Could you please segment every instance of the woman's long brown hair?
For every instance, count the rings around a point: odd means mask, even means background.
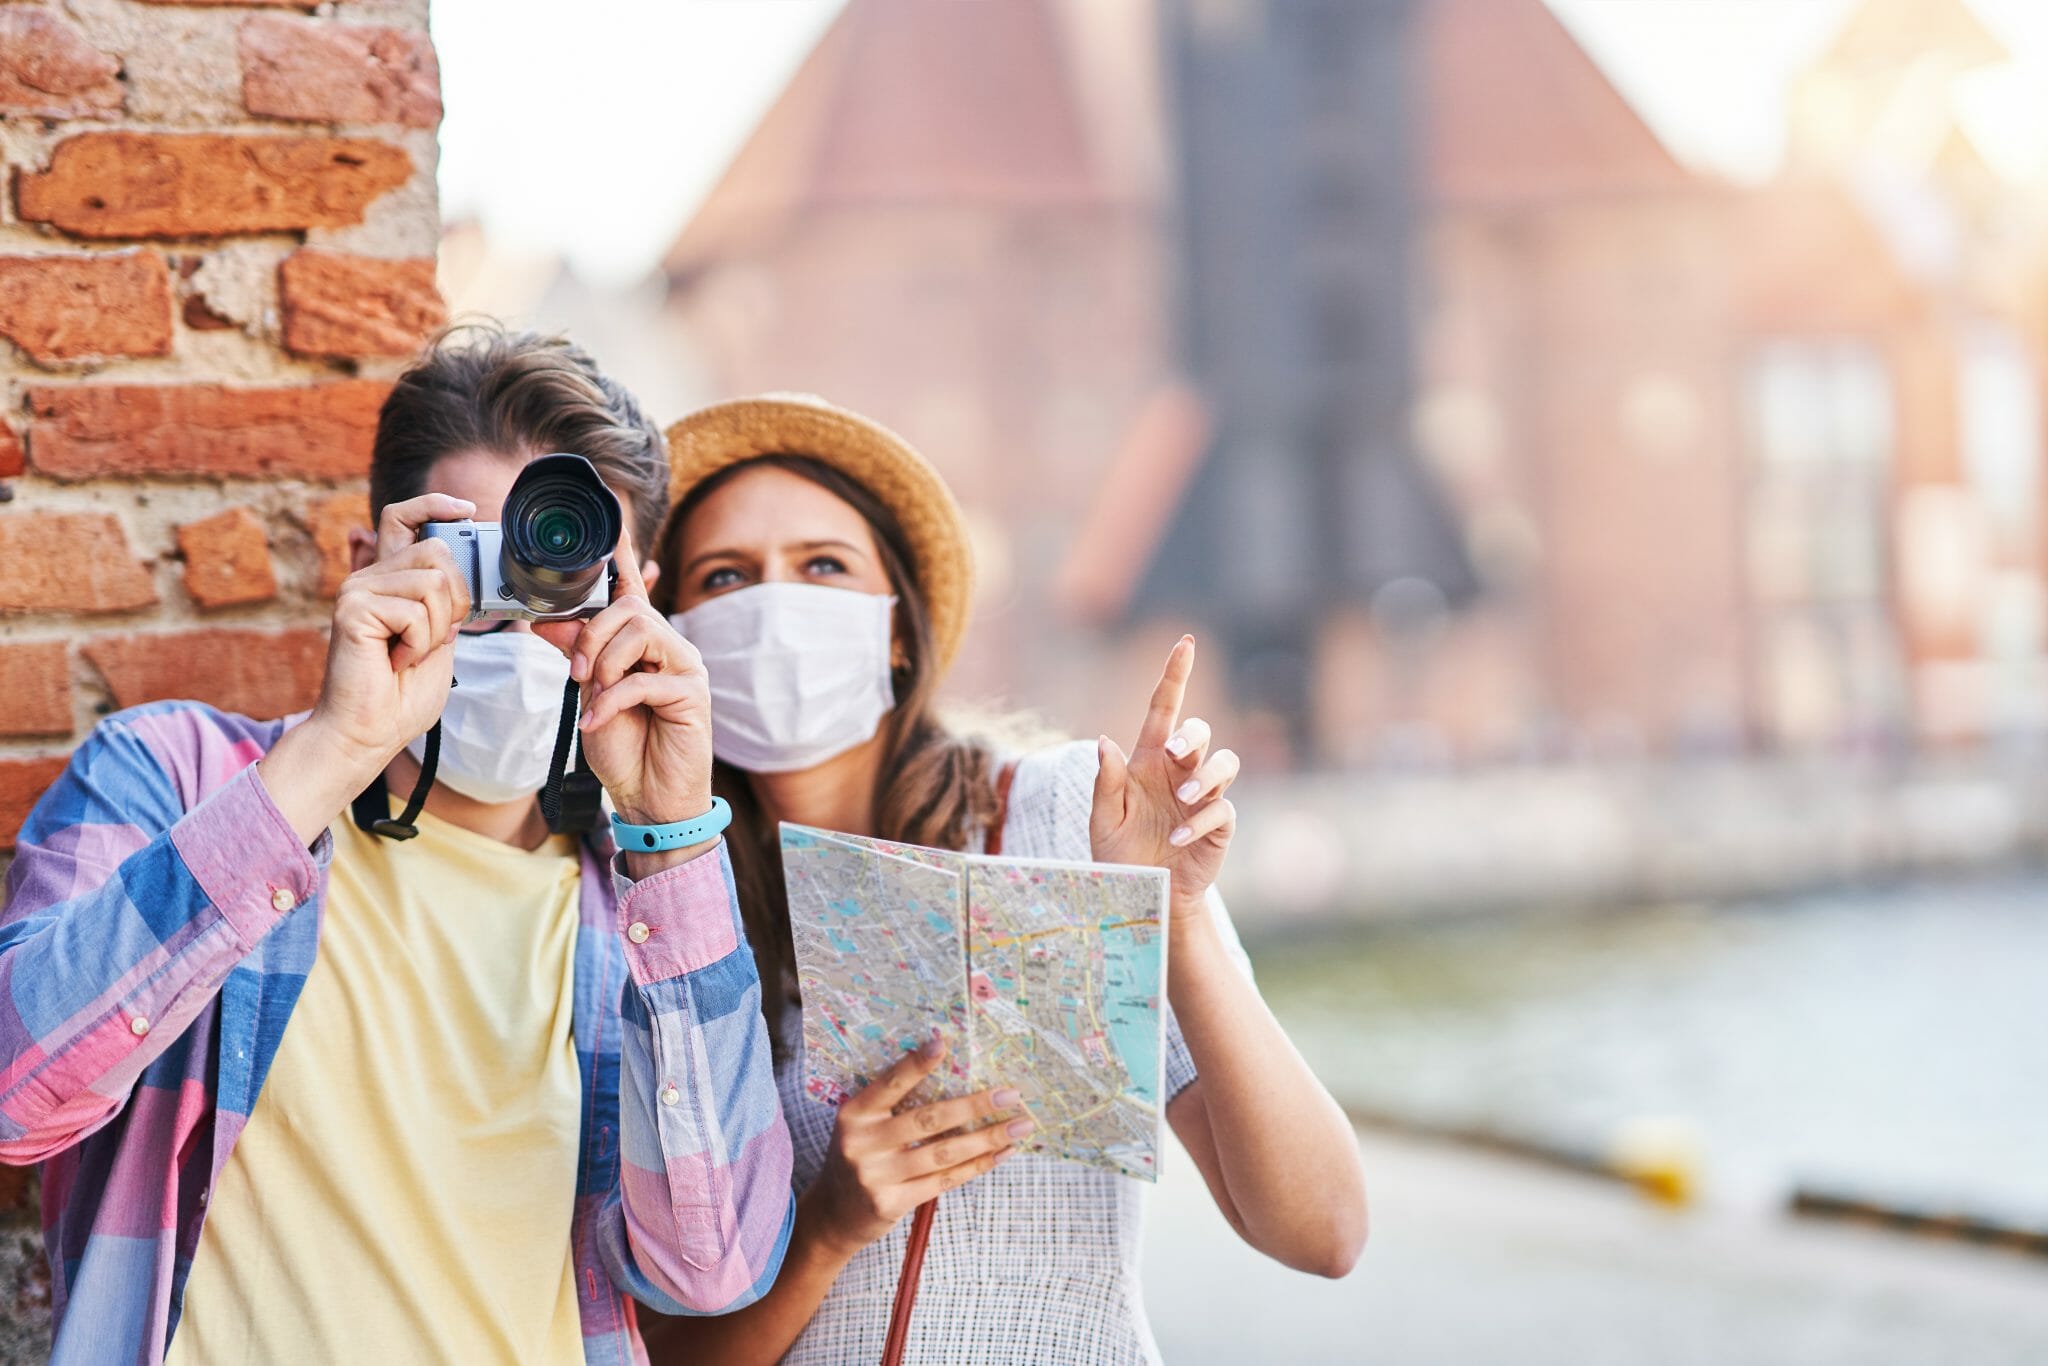
[[[869,525],[897,603],[894,626],[902,656],[891,666],[895,706],[884,721],[884,741],[873,800],[876,836],[894,841],[958,850],[991,820],[995,806],[990,745],[982,739],[952,734],[933,712],[939,677],[928,609],[912,569],[910,548],[891,509],[862,484],[822,461],[800,455],[776,453],[735,464],[698,484],[673,512],[661,551],[667,568],[681,563],[676,540],[694,508],[740,472],[765,467],[784,470],[817,484],[854,508]],[[745,927],[763,986],[763,1006],[775,1058],[787,1057],[796,1041],[783,1035],[787,1005],[798,998],[798,985],[777,831],[767,822],[744,771],[719,761],[713,766],[713,790],[729,802],[734,815],[727,839]],[[674,612],[679,576],[666,572],[657,579],[653,596],[663,614]]]

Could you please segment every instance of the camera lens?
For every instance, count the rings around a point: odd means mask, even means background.
[[[620,535],[622,515],[618,502],[587,459],[573,454],[551,454],[531,462],[521,472],[507,496],[503,509],[501,577],[525,608],[537,615],[560,615],[577,607],[596,585]]]
[[[576,517],[565,509],[551,508],[535,517],[533,531],[535,543],[550,555],[574,555],[583,544],[583,529]]]

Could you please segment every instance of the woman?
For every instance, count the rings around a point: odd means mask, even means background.
[[[716,787],[736,813],[728,837],[749,937],[759,963],[782,1103],[792,1135],[799,1214],[776,1287],[749,1309],[719,1318],[675,1321],[649,1339],[674,1361],[848,1362],[880,1359],[907,1237],[903,1216],[942,1190],[904,1358],[907,1362],[1156,1361],[1136,1281],[1141,1187],[1110,1173],[1019,1151],[1033,1124],[1008,1089],[897,1111],[939,1056],[913,1053],[835,1111],[805,1095],[799,1001],[776,841],[778,820],[958,850],[986,848],[1007,757],[935,720],[932,697],[966,630],[972,567],[960,511],[939,476],[908,444],[875,423],[810,398],[772,396],[715,405],[669,428],[674,508],[662,535],[655,603],[703,653],[712,681]],[[1350,1270],[1366,1235],[1363,1181],[1351,1128],[1258,997],[1227,916],[1210,890],[1235,825],[1225,793],[1238,769],[1229,750],[1210,750],[1207,725],[1178,715],[1195,648],[1184,638],[1173,650],[1128,759],[1111,739],[1044,749],[1014,759],[1000,844],[1005,855],[1152,864],[1170,869],[1167,1118],[1232,1226],[1252,1245],[1292,1267],[1334,1277]]]

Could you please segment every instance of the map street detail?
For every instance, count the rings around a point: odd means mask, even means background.
[[[914,1098],[921,1101],[1002,1085],[1016,1086],[1039,1127],[1023,1148],[1156,1181],[1160,1146],[1167,877],[1163,870],[963,855],[784,824],[782,847],[802,996],[809,1093],[836,1104],[935,1032],[949,1043],[949,1063]]]

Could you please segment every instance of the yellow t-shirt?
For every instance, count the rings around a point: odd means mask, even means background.
[[[290,1366],[294,1363],[581,1363],[583,1357],[570,1245],[583,1099],[572,1028],[578,863],[574,841],[559,836],[531,854],[421,814],[416,839],[393,843],[338,821],[319,952],[247,1125],[213,1191],[167,1366]]]

